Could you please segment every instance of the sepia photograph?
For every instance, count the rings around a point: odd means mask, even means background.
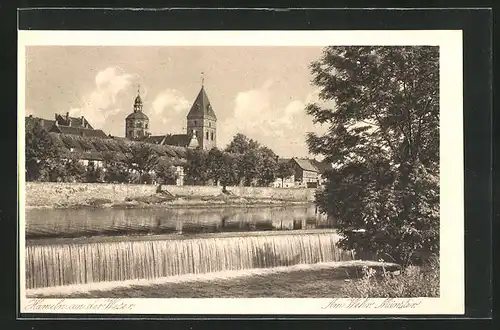
[[[79,41],[69,32],[60,40],[49,35],[57,32],[26,32],[25,44],[20,37],[20,76],[19,132],[24,178],[21,184],[24,206],[20,222],[21,290],[24,309],[33,312],[93,311],[107,313],[133,312],[144,298],[157,298],[178,311],[200,297],[228,309],[247,306],[245,313],[260,312],[278,298],[297,304],[289,310],[308,313],[298,305],[314,298],[314,313],[334,313],[353,309],[409,312],[463,312],[463,251],[463,215],[461,177],[460,155],[449,156],[461,148],[461,103],[455,92],[462,87],[450,72],[461,67],[461,47],[442,47],[445,40],[460,40],[460,35],[429,32],[411,41],[403,32],[391,38],[357,32],[358,42],[342,43],[350,37],[333,33],[333,42],[292,32],[270,33],[268,42],[245,42],[253,36],[208,38],[216,33],[190,32],[197,35],[187,41],[182,33],[164,44],[141,42],[128,31],[118,42],[102,43],[84,35]],[[261,298],[253,306],[247,298]],[[458,50],[457,61],[448,60]],[[206,36],[206,43],[195,44]],[[287,44],[278,40],[297,40]]]

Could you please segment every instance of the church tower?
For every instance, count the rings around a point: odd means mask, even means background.
[[[143,111],[143,105],[138,88],[137,96],[135,99],[133,112],[126,117],[126,121],[125,134],[126,138],[133,140],[137,140],[142,139],[149,136],[149,119],[147,115]]]
[[[187,116],[187,135],[191,136],[194,132],[198,140],[199,147],[205,150],[209,150],[217,146],[216,139],[216,127],[217,119],[214,110],[213,110],[207,95],[202,81],[202,87]]]

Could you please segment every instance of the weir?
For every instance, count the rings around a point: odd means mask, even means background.
[[[27,289],[109,281],[122,281],[138,279],[152,279],[180,275],[242,270],[256,268],[267,268],[326,262],[355,260],[354,252],[339,249],[336,245],[339,236],[331,232],[316,233],[251,235],[184,239],[168,239],[134,240],[111,242],[104,242],[31,245],[26,245],[26,281]]]

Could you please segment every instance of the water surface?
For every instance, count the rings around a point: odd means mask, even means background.
[[[36,209],[26,210],[25,232],[28,239],[59,237],[105,236],[179,233],[183,234],[277,230],[286,230],[320,228],[327,228],[332,227],[332,223],[325,217],[316,213],[315,205],[270,206],[266,207],[199,207],[193,208],[183,207],[168,209],[116,209],[112,208],[98,209]]]

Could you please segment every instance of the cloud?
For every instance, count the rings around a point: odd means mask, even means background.
[[[125,72],[117,66],[106,68],[98,72],[94,79],[94,86],[92,90],[85,94],[81,102],[82,106],[69,108],[68,112],[73,116],[85,116],[95,128],[103,129],[107,133],[122,136],[126,117],[133,109],[133,104],[140,78],[138,75]],[[150,119],[150,130],[152,134],[159,135],[167,133],[176,133],[184,132],[185,116],[190,104],[181,92],[175,89],[168,88],[161,91],[155,96],[152,102],[148,102],[148,89],[146,84],[140,84],[140,94],[144,104],[144,110]]]
[[[317,101],[317,92],[313,91],[302,98],[295,99],[280,105],[275,103],[273,99],[273,85],[272,80],[268,80],[259,88],[237,93],[234,99],[233,115],[218,125],[219,146],[224,147],[236,133],[240,132],[271,148],[281,156],[286,157],[297,156],[302,157],[307,155],[307,147],[305,141],[306,133],[311,131],[320,133],[325,130],[321,127],[313,125],[312,118],[305,113],[306,103]]]
[[[191,104],[179,90],[168,88],[158,93],[152,103],[152,108],[148,115],[150,118],[151,132],[154,134],[163,134],[167,133],[168,129],[164,124],[171,123],[176,126],[172,130],[179,132],[183,131],[182,123],[184,122],[187,111]]]
[[[83,106],[79,107],[75,107],[68,110],[71,116],[85,116],[95,128],[105,128],[106,119],[124,111],[120,104],[118,97],[121,93],[130,87],[135,76],[124,72],[119,67],[109,67],[98,72],[95,77],[95,85],[93,89],[83,97]]]

